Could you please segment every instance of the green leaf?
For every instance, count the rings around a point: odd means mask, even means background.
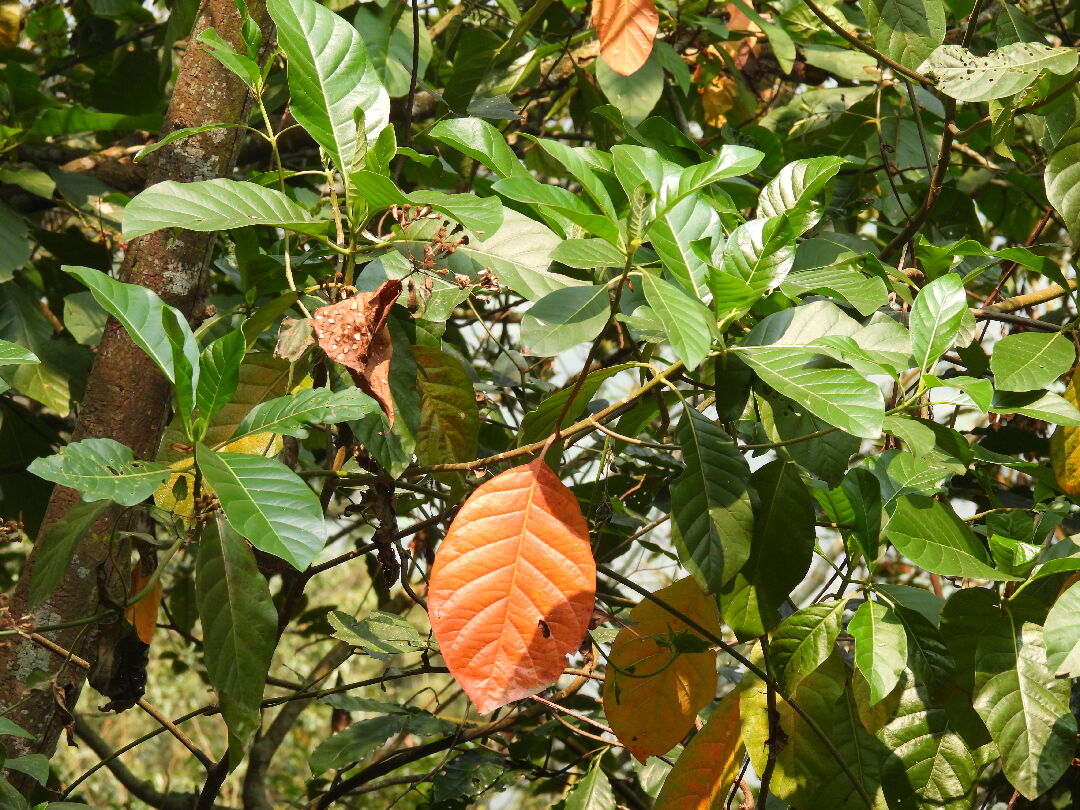
[[[231,44],[222,38],[213,27],[204,29],[195,40],[205,46],[207,51],[219,62],[243,81],[252,92],[256,92],[262,80],[262,75],[258,64],[248,56],[237,53]]]
[[[176,382],[175,351],[179,347],[192,369],[198,369],[199,354],[197,345],[185,318],[178,310],[165,304],[155,293],[139,285],[120,282],[99,271],[84,267],[63,266],[63,270],[87,286],[100,306],[120,322],[135,344],[148,355],[171,382]],[[163,322],[166,317],[170,317],[182,339],[182,345],[177,347],[174,339],[165,332]],[[192,385],[197,385],[197,372],[192,378]]]
[[[4,340],[0,340],[0,366],[35,364],[41,363],[39,358],[30,351],[16,344]]]
[[[786,216],[767,219],[755,219],[738,226],[731,234],[724,247],[721,268],[723,272],[744,282],[756,298],[775,288],[785,280],[794,263],[796,234]],[[710,274],[709,284],[720,305],[724,296],[715,274]]]
[[[389,177],[370,171],[362,170],[350,173],[350,180],[359,195],[369,206],[369,214],[398,205],[428,206],[456,220],[469,229],[483,234],[495,232],[503,222],[503,207],[498,197],[479,197],[474,194],[452,194],[431,190],[407,194],[401,191]]]
[[[1005,414],[1020,413],[1026,416],[1061,426],[1080,427],[1080,410],[1062,396],[1051,392],[1042,391],[1028,392],[1016,392],[996,391],[989,409],[993,413]]]
[[[658,59],[652,56],[633,74],[624,76],[611,69],[602,58],[595,60],[596,80],[605,97],[621,112],[625,120],[632,125],[640,124],[653,109],[663,93],[664,81],[663,69]]]
[[[577,783],[567,797],[565,803],[565,810],[616,810],[616,803],[612,789],[606,774],[600,766],[591,768],[585,777]]]
[[[948,715],[944,708],[930,704],[926,698],[925,685],[917,682],[909,673],[905,677],[905,686],[895,717],[876,735],[891,752],[883,768],[883,782],[892,807],[933,807],[942,810],[970,810],[979,767],[972,752],[959,734],[950,728]]]
[[[352,763],[365,760],[394,735],[402,731],[408,723],[408,717],[401,715],[384,715],[355,723],[320,743],[309,758],[309,764],[312,774],[317,776],[331,769],[343,769]]]
[[[912,307],[909,322],[914,360],[925,371],[930,371],[939,358],[956,341],[967,307],[967,299],[962,279],[959,275],[950,273],[931,282],[921,289]]]
[[[523,317],[521,325],[521,343],[535,355],[544,356],[555,356],[582,343],[591,341],[603,330],[611,314],[609,295],[606,285],[569,287],[553,291],[538,301]]]
[[[198,383],[195,394],[195,401],[202,419],[207,421],[218,411],[225,406],[236,392],[239,381],[239,370],[247,349],[247,341],[242,329],[238,328],[215,340],[203,350],[200,356]]]
[[[148,497],[171,475],[166,465],[155,462],[136,460],[130,448],[112,439],[94,438],[68,444],[55,455],[36,459],[26,469],[41,478],[79,491],[84,501],[110,500],[123,506],[135,506]]]
[[[364,419],[381,414],[381,408],[372,398],[359,389],[351,388],[336,392],[326,388],[304,388],[296,392],[260,403],[251,409],[228,438],[230,442],[261,433],[270,432],[304,438],[308,436],[308,424],[336,424],[347,421]]]
[[[27,134],[37,138],[94,131],[117,130],[145,130],[156,132],[160,130],[162,121],[161,113],[151,113],[136,115],[131,115],[93,111],[79,105],[44,110],[34,119],[31,127],[27,130]]]
[[[545,152],[564,166],[569,174],[581,184],[582,188],[600,210],[614,220],[617,216],[615,204],[591,162],[588,150],[582,147],[573,148],[557,140],[528,136]]]
[[[465,805],[474,804],[474,799],[494,786],[506,770],[505,758],[483,750],[474,750],[454,757],[434,776],[433,791],[433,807],[454,807],[463,804],[460,800],[465,798]]]
[[[1066,47],[1052,47],[1039,43],[1018,42],[1007,45],[984,56],[976,56],[961,45],[943,45],[935,50],[921,67],[922,71],[935,80],[939,89],[948,96],[966,102],[977,102],[1003,98],[1017,94],[1035,82],[1044,70],[1063,76],[1076,69],[1078,61],[1077,49]]]
[[[366,153],[366,141],[373,141],[389,120],[389,97],[369,59],[360,32],[341,17],[313,0],[267,0],[267,10],[277,26],[278,41],[288,60],[288,79],[291,96],[290,108],[295,118],[332,159],[339,170],[347,174]],[[357,125],[357,111],[362,112],[361,127]]]
[[[220,517],[203,532],[195,565],[196,599],[203,630],[204,656],[210,682],[218,695],[230,737],[229,745],[231,765],[238,765],[244,749],[259,729],[264,685],[272,660],[278,636],[277,614],[267,581],[259,571],[255,558],[247,543]]]
[[[648,272],[643,272],[641,276],[645,298],[666,329],[668,339],[675,353],[690,371],[696,369],[710,352],[715,324],[711,312],[699,300],[692,298],[676,286]]]
[[[262,224],[289,228],[309,233],[324,231],[326,225],[312,221],[306,210],[279,191],[252,183],[219,178],[187,183],[165,181],[154,185],[137,195],[124,210],[123,231],[125,240],[130,241],[137,237],[167,228],[180,228],[195,231],[209,232]]]
[[[867,600],[856,611],[849,623],[848,630],[855,640],[855,665],[864,676],[869,684],[871,700],[874,705],[890,694],[896,686],[906,666],[907,656],[907,635],[903,624],[890,607],[881,603]]]
[[[613,217],[596,212],[578,196],[559,186],[539,182],[532,177],[514,176],[497,181],[492,187],[494,191],[512,200],[530,205],[539,213],[554,212],[564,217],[588,232],[604,239],[614,245],[620,241],[620,229]]]
[[[994,344],[990,364],[995,377],[994,384],[998,390],[1013,391],[1029,391],[1044,388],[1069,370],[1074,364],[1076,353],[1073,344],[1059,334],[1027,332],[1008,335]]]
[[[7,736],[12,736],[27,739],[34,739],[34,735],[19,726],[7,717],[0,716],[0,735]]]
[[[106,499],[89,502],[81,501],[75,504],[46,529],[30,572],[28,607],[34,608],[48,598],[64,576],[80,543],[98,518],[110,508],[111,502]]]
[[[665,184],[658,191],[658,214],[662,214],[693,193],[721,180],[748,174],[759,166],[765,155],[761,151],[743,146],[726,144],[721,146],[715,156],[706,162],[687,167],[679,172],[676,184],[670,185]]]
[[[980,639],[976,660],[978,672],[992,674],[982,685],[975,697],[974,708],[983,720],[1000,753],[1003,772],[1013,786],[1027,799],[1034,799],[1052,787],[1069,767],[1075,750],[1077,722],[1069,707],[1070,684],[1065,680],[1057,680],[1048,668],[1042,628],[1028,622],[1022,623],[1010,613],[1003,613],[998,623]]]
[[[869,562],[876,560],[878,554],[882,507],[880,483],[875,475],[864,467],[856,467],[847,471],[839,487],[827,491],[818,489],[812,491],[830,519],[836,523],[845,526],[865,558]]]
[[[922,495],[906,495],[897,499],[896,507],[885,529],[887,536],[900,552],[924,569],[940,575],[996,580],[1013,580],[1017,578],[991,567],[989,555],[976,536],[948,505]]]
[[[6,759],[2,763],[1,767],[27,775],[40,785],[45,785],[48,780],[50,770],[49,759],[45,754],[34,753]]]
[[[22,268],[31,258],[32,245],[28,238],[29,228],[23,219],[17,215],[4,203],[0,202],[0,282],[9,280],[12,276],[10,272]]]
[[[909,68],[916,69],[942,42],[946,32],[946,18],[944,4],[939,0],[866,0],[861,4],[876,45],[885,55]]]
[[[756,399],[761,428],[770,442],[791,442],[776,449],[777,456],[791,460],[811,474],[832,486],[839,484],[849,466],[849,459],[861,448],[861,440],[842,431],[836,430],[803,409],[791,400],[771,392],[762,392]],[[819,431],[824,433],[810,440],[798,440]]]
[[[737,575],[717,596],[724,620],[741,640],[758,637],[781,621],[780,609],[792,591],[803,579],[809,569],[815,543],[814,512],[812,501],[794,465],[774,460],[752,474],[749,484],[760,500],[755,512],[749,559]]]
[[[215,453],[201,444],[196,446],[196,459],[200,472],[218,497],[222,508],[232,528],[259,549],[279,557],[302,572],[326,544],[327,532],[319,499],[299,477],[281,462],[260,456],[227,452]]]
[[[469,461],[476,457],[480,422],[472,381],[467,372],[460,362],[435,348],[417,345],[412,349],[416,359],[417,383],[420,394],[420,417],[415,450],[418,461],[426,465]]]
[[[344,612],[335,610],[328,613],[327,618],[334,630],[333,636],[339,640],[372,653],[386,654],[405,653],[427,648],[428,644],[411,624],[400,616],[382,611],[373,611],[363,619],[358,621]]]
[[[806,366],[813,353],[794,351],[788,346],[743,346],[735,348],[741,358],[755,370],[761,380],[827,423],[861,438],[875,438],[879,436],[884,415],[884,400],[878,386],[851,369],[824,369]]]
[[[799,610],[787,617],[773,633],[768,648],[769,669],[773,672],[784,694],[793,694],[800,683],[829,658],[835,648],[835,641],[840,632],[842,615],[848,600],[842,599],[820,602]]]
[[[1065,222],[1074,244],[1080,244],[1080,125],[1071,128],[1059,142],[1047,161],[1044,177],[1045,188],[1048,200],[1061,215]]]
[[[924,372],[923,379],[928,390],[939,388],[953,388],[961,392],[965,396],[961,398],[945,398],[945,401],[953,401],[961,405],[973,404],[978,410],[985,413],[992,403],[994,395],[994,386],[989,380],[967,376],[960,376],[941,378]],[[935,400],[941,399],[935,395]]]
[[[78,380],[76,368],[87,360],[81,349],[68,342],[56,339],[54,328],[44,314],[37,298],[13,282],[8,282],[0,286],[0,337],[34,353],[41,362],[6,366],[0,363],[0,391],[13,386],[23,395],[39,402],[63,417],[69,414],[71,397],[71,383]]]
[[[794,230],[800,235],[814,226],[819,222],[831,195],[827,188],[839,170],[847,161],[843,158],[832,156],[825,156],[800,160],[788,164],[760,191],[756,216],[763,218],[773,218],[786,214]]]
[[[616,247],[605,240],[589,238],[590,239],[569,239],[561,241],[552,252],[551,258],[569,267],[584,269],[588,269],[612,267],[623,267],[627,261],[624,253]]]
[[[700,300],[705,301],[710,293],[705,281],[710,267],[705,260],[694,248],[694,243],[702,239],[713,238],[719,228],[719,216],[697,193],[683,199],[653,220],[646,230],[647,238],[668,271],[684,289]]]
[[[490,169],[500,178],[516,176],[529,176],[527,171],[507,144],[502,133],[489,123],[477,118],[460,118],[440,121],[429,132],[430,137],[451,146],[466,155],[478,161]]]
[[[1050,672],[1058,676],[1064,675],[1070,678],[1080,677],[1080,583],[1075,583],[1059,596],[1048,614],[1044,628],[1045,641],[1047,652],[1047,662]]]
[[[407,96],[410,87],[414,34],[411,14],[399,14],[389,5],[376,11],[376,6],[361,5],[357,9],[352,23],[364,39],[370,61],[378,72],[391,97]],[[417,56],[417,77],[422,80],[432,56],[432,46],[430,37],[421,17],[419,29],[416,36],[419,46]]]
[[[547,437],[554,432],[558,419],[573,391],[572,385],[544,398],[535,409],[525,414],[520,425],[520,434],[517,445],[522,446]],[[567,410],[563,425],[564,428],[580,417],[603,383],[613,376],[632,367],[629,363],[592,371],[582,383]]]
[[[672,537],[683,565],[692,573],[706,592],[717,592],[732,579],[749,558],[754,523],[754,519],[748,487],[750,472],[746,462],[724,430],[696,410],[686,409],[676,431],[676,437],[683,454],[684,469],[671,484]]]

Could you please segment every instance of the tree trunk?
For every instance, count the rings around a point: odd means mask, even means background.
[[[172,388],[148,357],[130,341],[116,320],[108,320],[72,438],[108,437],[130,446],[139,458],[154,458],[169,409]],[[11,756],[34,752],[51,756],[68,718],[66,708],[73,707],[87,674],[29,640],[20,636],[3,640],[0,650],[0,708],[16,707],[6,715],[35,736],[32,740],[3,737]],[[240,20],[234,0],[202,0],[171,99],[163,132],[214,123],[245,123],[251,102],[243,83],[194,42],[196,36],[210,26],[241,52],[245,50],[240,34]],[[120,273],[122,280],[148,287],[190,318],[201,297],[215,234],[164,231],[139,238],[128,247]],[[78,549],[59,586],[29,617],[36,627],[74,621],[102,610],[101,582],[128,582],[131,556],[114,541],[106,541],[115,521],[115,512],[99,522]],[[208,131],[159,149],[149,171],[147,185],[165,180],[194,181],[229,175],[234,167],[243,130],[233,128]],[[27,613],[28,584],[45,530],[79,500],[78,492],[59,486],[54,489],[39,535],[23,575],[7,601],[11,618],[20,619]],[[94,663],[100,628],[90,625],[48,632],[49,639]],[[57,690],[27,691],[26,679],[35,669],[56,674]],[[264,2],[248,1],[249,11],[262,27],[267,44],[273,38]]]

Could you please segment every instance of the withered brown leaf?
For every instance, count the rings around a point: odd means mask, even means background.
[[[386,282],[374,291],[361,293],[337,303],[316,309],[312,315],[317,343],[329,358],[347,368],[356,385],[378,401],[393,427],[394,417],[389,381],[390,362],[392,354],[392,344],[387,322],[391,309],[402,291],[402,281],[395,279]]]

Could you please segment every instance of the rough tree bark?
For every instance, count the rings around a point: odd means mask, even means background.
[[[167,415],[171,392],[169,383],[112,318],[102,338],[72,440],[106,436],[130,446],[139,458],[154,458]],[[86,674],[23,636],[7,638],[0,648],[0,708],[16,707],[6,715],[35,736],[32,740],[2,737],[11,755],[35,752],[51,756],[83,684]],[[116,515],[106,515],[83,541],[56,591],[26,618],[28,585],[44,531],[78,501],[79,494],[71,489],[56,486],[24,575],[8,598],[5,625],[28,618],[36,627],[68,622],[95,614],[103,606],[100,581],[127,582],[129,561],[107,538]],[[235,0],[202,0],[188,47],[181,63],[162,132],[213,123],[246,121],[251,101],[241,81],[195,44],[195,37],[210,26],[239,50],[243,48]],[[120,273],[121,280],[146,286],[190,318],[201,297],[214,234],[160,232],[136,240],[128,247]],[[214,130],[176,142],[159,150],[148,174],[147,185],[165,180],[194,181],[229,175],[235,164],[243,130],[232,128]],[[48,638],[94,663],[97,633],[93,625],[49,632]],[[61,670],[55,691],[27,691],[26,678],[37,668],[52,674]],[[249,11],[264,30],[264,42],[271,42],[271,25],[263,2],[248,2]]]

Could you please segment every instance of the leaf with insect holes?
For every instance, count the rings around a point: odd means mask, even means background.
[[[698,711],[713,699],[716,685],[716,655],[709,651],[682,652],[669,642],[681,634],[690,634],[695,641],[708,644],[689,630],[686,624],[647,598],[630,611],[629,618],[633,625],[621,629],[611,648],[603,694],[605,714],[619,741],[643,764],[649,756],[665,754],[692,729]],[[719,637],[721,631],[715,603],[688,577],[654,593],[657,598],[688,616]]]
[[[598,36],[602,58],[614,71],[624,76],[632,75],[647,61],[653,50],[653,45],[659,22],[659,16],[653,0],[594,0],[591,19]]]
[[[315,334],[319,345],[330,359],[346,367],[357,386],[378,401],[393,428],[394,414],[388,379],[393,350],[391,338],[386,326],[390,311],[401,292],[401,281],[395,279],[386,282],[373,292],[360,293],[355,296],[315,310],[313,316]]]
[[[594,603],[596,569],[589,542],[589,532],[575,496],[540,458],[529,464],[510,469],[479,486],[460,509],[438,549],[430,577],[428,603],[431,626],[450,672],[483,714],[537,692],[558,678],[566,664],[566,655],[577,650],[586,634]]]

